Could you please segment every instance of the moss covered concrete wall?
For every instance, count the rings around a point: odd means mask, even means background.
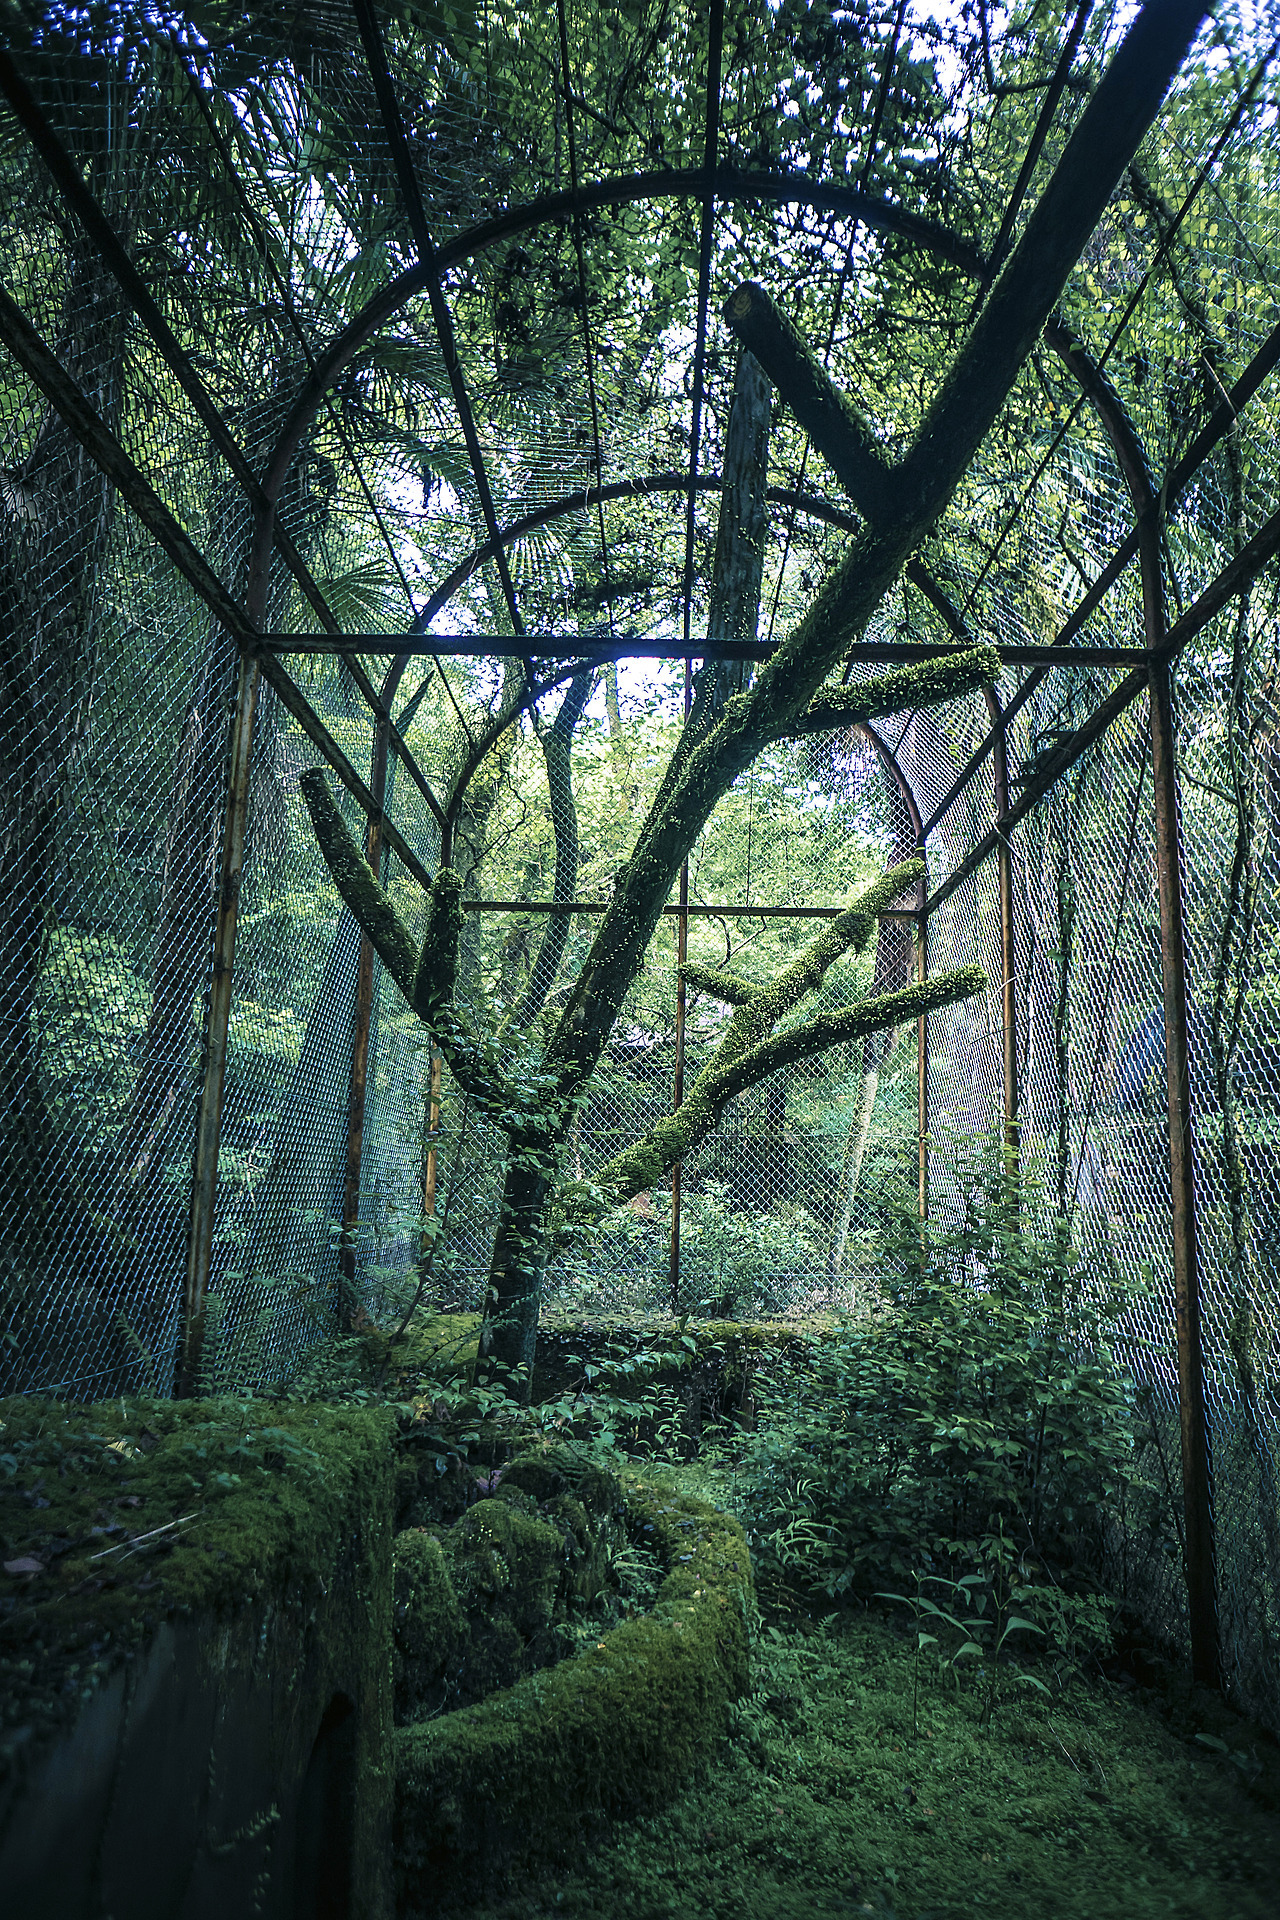
[[[654,1610],[605,1634],[595,1647],[476,1705],[396,1731],[396,1853],[399,1907],[403,1916],[429,1915],[442,1898],[479,1893],[513,1862],[566,1856],[603,1817],[659,1804],[712,1749],[725,1724],[729,1702],[747,1689],[751,1574],[746,1542],[736,1522],[706,1504],[631,1476],[622,1483],[631,1526],[654,1543],[668,1568]]]
[[[392,1452],[389,1419],[383,1412],[226,1401],[183,1403],[119,1401],[83,1408],[27,1400],[0,1402],[0,1693],[0,1882],[9,1912],[74,1920],[226,1920],[229,1915],[390,1920]]]

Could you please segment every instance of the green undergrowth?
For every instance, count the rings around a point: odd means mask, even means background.
[[[220,1616],[290,1592],[305,1605],[317,1599],[367,1514],[391,1511],[391,1422],[386,1410],[221,1400],[174,1402],[130,1398],[84,1406],[21,1398],[0,1404],[0,1780],[50,1733],[70,1722],[106,1676],[168,1617]]]
[[[828,1920],[862,1914],[915,1920],[1271,1920],[1280,1865],[1280,1752],[1212,1696],[1186,1690],[1159,1695],[1068,1677],[1050,1702],[1007,1698],[983,1726],[978,1688],[932,1685],[919,1703],[919,1736],[912,1735],[913,1639],[896,1622],[873,1613],[834,1612],[822,1618],[778,1619],[755,1636],[751,1696],[737,1705],[714,1760],[658,1814],[616,1824],[573,1869],[509,1880],[505,1897],[479,1905],[447,1907],[448,1920],[535,1920],[568,1914],[598,1920]]]

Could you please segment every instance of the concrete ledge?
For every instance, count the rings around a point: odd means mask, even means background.
[[[728,1706],[749,1683],[747,1619],[753,1587],[744,1534],[735,1521],[707,1504],[630,1474],[622,1482],[630,1526],[652,1541],[669,1570],[653,1610],[610,1631],[594,1649],[535,1675],[475,1706],[397,1730],[395,1847],[399,1912],[406,1917],[431,1914],[442,1899],[477,1896],[514,1863],[563,1857],[603,1818],[661,1804],[711,1751],[725,1723]]]

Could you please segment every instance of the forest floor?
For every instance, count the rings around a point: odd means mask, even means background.
[[[449,1920],[535,1920],[570,1914],[585,1920],[839,1920],[864,1913],[890,1920],[1274,1920],[1280,1904],[1280,1747],[1213,1697],[1190,1689],[1158,1690],[1026,1664],[1052,1688],[1052,1698],[1019,1687],[1010,1668],[986,1725],[987,1676],[973,1666],[960,1686],[921,1657],[917,1732],[913,1714],[914,1627],[904,1611],[820,1611],[780,1590],[769,1595],[754,1639],[752,1694],[737,1706],[717,1758],[661,1814],[615,1823],[577,1866],[512,1880],[500,1898],[450,1912]]]

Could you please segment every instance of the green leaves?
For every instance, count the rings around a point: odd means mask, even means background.
[[[828,1594],[869,1587],[874,1576],[920,1569],[950,1588],[951,1600],[922,1595],[918,1618],[978,1640],[972,1622],[996,1617],[977,1589],[995,1578],[1004,1583],[996,1646],[1009,1634],[1032,1631],[1072,1644],[1106,1634],[1106,1608],[1077,1616],[1075,1603],[1091,1591],[1107,1504],[1135,1483],[1131,1382],[1107,1352],[1108,1304],[1071,1295],[1072,1265],[1058,1246],[1012,1230],[997,1167],[974,1183],[963,1224],[954,1232],[921,1232],[917,1219],[906,1220],[887,1270],[885,1301],[878,1315],[809,1350],[804,1366],[777,1382],[779,1431],[749,1447],[743,1469],[761,1546]],[[1028,1559],[1053,1568],[1064,1594],[1050,1600],[1019,1568]]]

